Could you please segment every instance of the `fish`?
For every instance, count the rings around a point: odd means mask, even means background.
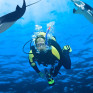
[[[85,18],[93,24],[93,8],[91,6],[84,2],[79,0],[71,0],[78,9],[75,9],[74,7],[73,12],[75,14],[81,14],[85,16]]]

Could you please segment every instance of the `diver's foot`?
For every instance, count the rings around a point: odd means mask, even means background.
[[[70,46],[71,45],[67,45],[63,47],[63,52],[65,50],[69,52],[72,52],[72,50]]]

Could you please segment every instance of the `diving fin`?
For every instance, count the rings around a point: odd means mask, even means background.
[[[46,68],[45,70],[46,78],[47,78],[49,86],[53,86],[55,83],[54,79],[52,77],[48,72]]]
[[[82,14],[83,10],[77,9],[77,11],[74,7],[73,12],[75,14]]]
[[[73,10],[73,13],[77,12],[76,11],[75,7]]]

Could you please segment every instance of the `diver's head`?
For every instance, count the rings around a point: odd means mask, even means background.
[[[46,47],[45,40],[44,36],[40,35],[39,37],[38,35],[35,41],[35,44],[37,49],[39,52],[44,51],[46,51]]]

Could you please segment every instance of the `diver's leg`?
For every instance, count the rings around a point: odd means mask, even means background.
[[[53,75],[54,71],[54,66],[52,66],[50,70],[50,74]]]
[[[71,51],[72,53],[72,50],[70,46],[68,45],[67,45],[63,47],[62,52],[62,53],[61,57],[62,55],[61,59],[58,64],[54,69],[53,66],[50,70],[50,74],[54,77],[58,75],[56,74],[58,74],[60,69],[62,65],[67,69],[71,69],[71,60],[69,54]]]
[[[67,53],[62,57],[64,57],[61,61],[60,60],[58,64],[54,69],[52,68],[50,69],[50,73],[53,77],[57,76],[61,67],[63,66],[67,69],[71,69],[71,62],[70,58],[69,53]]]
[[[50,70],[50,74],[54,77],[58,75],[56,74],[58,74],[60,69],[62,65],[62,62],[59,62],[57,66],[55,68],[51,68]]]
[[[71,60],[69,54],[69,53],[73,51],[72,50],[70,46],[71,45],[67,45],[63,47],[62,52],[62,58],[61,56],[62,60],[61,58],[62,62],[62,65],[67,69],[71,69]]]
[[[71,69],[71,60],[69,55],[69,51],[68,50],[64,50],[63,53],[62,61],[62,65],[67,69]]]

